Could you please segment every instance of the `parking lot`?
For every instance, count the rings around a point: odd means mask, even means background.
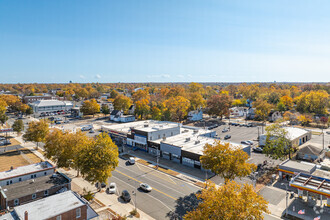
[[[255,127],[246,127],[234,126],[230,126],[227,124],[225,125],[221,125],[216,128],[215,128],[211,130],[215,130],[217,133],[218,137],[223,140],[226,135],[230,135],[232,137],[231,138],[227,140],[234,143],[241,143],[241,141],[245,141],[250,140],[254,142],[254,145],[258,144],[257,143],[258,133],[258,129],[261,135],[262,128],[257,126]],[[228,130],[227,132],[223,132],[224,129]]]

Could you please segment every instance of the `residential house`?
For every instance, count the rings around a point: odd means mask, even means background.
[[[188,119],[190,121],[199,121],[203,119],[203,112],[200,108],[199,110],[196,110],[188,112],[187,120]]]
[[[135,105],[133,104],[129,107],[128,112],[128,114],[133,115],[135,114]]]
[[[124,115],[122,111],[117,110],[113,110],[110,114],[110,120],[116,122],[123,122],[121,123],[131,122],[135,121],[135,116],[133,115]]]
[[[311,161],[311,162],[319,160],[323,160],[325,156],[325,151],[321,148],[319,148],[315,146],[311,145],[307,145],[299,150],[297,154],[297,159],[302,160]]]
[[[268,116],[268,121],[273,122],[277,121],[277,120],[282,118],[282,114],[278,111],[271,111]]]
[[[0,187],[0,210],[10,208],[49,196],[53,195],[57,193],[66,191],[71,189],[71,179],[61,173],[57,172],[52,174],[43,176],[38,178],[28,180]]]
[[[229,109],[232,116],[237,117],[243,117],[247,115],[247,109],[243,107],[233,107]]]

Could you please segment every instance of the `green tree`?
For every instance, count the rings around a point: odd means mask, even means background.
[[[81,166],[81,173],[86,180],[92,183],[101,182],[106,182],[109,177],[111,177],[111,173],[118,165],[118,148],[112,141],[108,134],[104,132],[98,135],[95,140],[94,140],[88,145],[80,151],[79,158],[79,163]]]
[[[250,173],[257,168],[254,164],[246,163],[249,158],[248,154],[238,148],[236,148],[228,143],[222,144],[219,140],[212,145],[208,144],[204,145],[203,154],[200,158],[201,164],[204,169],[210,170],[221,177],[224,178],[226,183],[230,180],[234,180],[237,177],[241,178],[250,174]]]
[[[18,134],[24,130],[24,125],[23,120],[19,119],[17,120],[15,120],[12,126],[13,131],[17,132]]]
[[[33,109],[29,106],[26,110],[25,114],[26,112],[26,115],[30,115],[33,114]]]
[[[263,213],[269,213],[268,206],[268,202],[260,195],[253,189],[252,185],[248,184],[241,185],[233,181],[231,181],[226,184],[222,186],[218,187],[212,182],[208,183],[207,188],[202,190],[201,194],[197,194],[197,198],[201,201],[196,209],[187,213],[184,217],[185,220],[200,220],[209,219],[234,220],[238,219],[251,220],[263,220]]]
[[[280,123],[274,123],[274,124],[267,126],[265,130],[266,130],[266,139],[265,146],[263,150],[266,155],[270,156],[275,159],[282,159],[284,158],[289,154],[290,157],[291,147],[291,143],[288,137],[288,131],[281,127]]]
[[[28,128],[26,132],[23,136],[24,141],[29,141],[36,142],[37,144],[37,148],[38,150],[39,142],[44,142],[46,138],[46,137],[49,133],[49,125],[47,121],[48,120],[41,119],[39,122],[33,121],[28,124]]]
[[[110,110],[108,105],[107,104],[103,104],[101,107],[101,112],[106,116],[108,114],[110,114]]]
[[[81,107],[80,110],[84,115],[93,115],[94,117],[95,113],[101,112],[100,111],[100,106],[95,99],[91,99],[93,100],[88,100],[84,101],[84,102]]]

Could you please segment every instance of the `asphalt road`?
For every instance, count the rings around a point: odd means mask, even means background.
[[[194,203],[194,197],[193,193],[197,192],[199,188],[191,184],[157,171],[141,164],[137,163],[134,165],[127,165],[126,160],[120,159],[119,161],[119,165],[116,170],[112,172],[112,176],[109,180],[109,182],[115,182],[117,186],[118,195],[125,189],[129,191],[132,199],[131,203],[137,205],[135,206],[155,219],[170,219],[174,219],[174,216],[182,216],[185,211],[185,207],[190,207],[183,203]],[[154,189],[150,192],[145,192],[139,189],[139,183],[147,183]],[[135,197],[132,192],[136,192],[136,204],[135,201]]]

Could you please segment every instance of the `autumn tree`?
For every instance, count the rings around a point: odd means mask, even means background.
[[[288,110],[292,108],[293,106],[293,99],[289,96],[282,96],[280,99],[279,103],[281,103],[285,106],[285,110]]]
[[[252,185],[248,184],[243,185],[239,184],[234,181],[229,181],[228,183],[222,186],[218,187],[212,182],[207,183],[207,188],[203,189],[201,193],[197,194],[197,198],[201,200],[201,201],[196,209],[187,213],[182,219],[189,220],[219,219],[228,220],[240,219],[251,220],[263,220],[263,213],[269,213],[268,206],[268,202],[260,195],[255,191]]]
[[[224,93],[222,93],[210,97],[207,101],[208,113],[211,115],[219,116],[222,120],[222,118],[224,115],[228,115],[230,106],[231,106],[231,100],[228,94]]]
[[[295,98],[297,112],[298,111],[302,113],[310,113],[323,114],[327,113],[327,108],[329,105],[329,94],[325,91],[322,90],[318,91],[308,91],[304,92],[299,96]]]
[[[95,99],[91,99],[93,100],[88,100],[84,101],[80,109],[81,112],[85,115],[93,115],[94,117],[95,113],[101,112],[100,111],[100,106]]]
[[[189,84],[188,87],[188,91],[191,93],[196,93],[203,94],[204,92],[204,90],[203,85],[198,83],[193,82]]]
[[[102,113],[106,116],[108,114],[110,114],[110,110],[108,105],[106,104],[102,104],[101,108],[100,112],[101,110],[101,114]]]
[[[116,90],[112,90],[110,93],[110,97],[113,99],[115,99],[119,94]]]
[[[42,119],[39,122],[35,121],[30,122],[28,125],[27,131],[26,132],[23,136],[24,141],[29,141],[36,142],[37,144],[37,149],[39,145],[39,142],[44,142],[49,132],[49,125],[47,121],[48,120]]]
[[[151,109],[151,115],[152,119],[157,120],[161,120],[162,114],[161,110],[156,106],[153,106]]]
[[[135,104],[138,100],[139,101],[143,99],[145,99],[149,100],[150,96],[149,98],[149,93],[147,89],[140,89],[138,90],[132,94],[132,99],[134,102]]]
[[[55,128],[49,135],[47,135],[45,144],[44,148],[45,156],[50,159],[56,163],[58,167],[73,168],[77,170],[77,175],[79,175],[79,171],[81,166],[79,158],[80,151],[81,151],[91,143],[91,139],[87,137],[85,133],[78,131],[76,133],[64,132]]]
[[[13,131],[17,132],[17,134],[18,134],[24,130],[24,124],[22,119],[17,119],[19,120],[15,120],[12,126]]]
[[[329,127],[327,126],[328,122],[328,117],[322,116],[320,119],[321,122],[325,128]]]
[[[298,118],[298,120],[302,125],[303,126],[308,126],[312,121],[312,119],[309,115],[305,114],[301,114],[303,115],[298,116],[297,120]]]
[[[120,95],[118,95],[115,99],[113,103],[115,111],[116,110],[120,110],[127,111],[132,104],[132,102],[130,98],[126,96]]]
[[[94,140],[88,145],[80,151],[78,159],[81,166],[81,173],[87,181],[92,183],[101,182],[107,182],[107,178],[111,177],[111,173],[118,165],[118,148],[112,141],[108,134],[104,132],[98,135],[95,140]]]
[[[250,174],[250,173],[257,168],[254,164],[246,163],[249,158],[248,154],[238,148],[236,148],[228,143],[222,143],[219,141],[217,141],[213,144],[206,144],[203,150],[203,154],[200,158],[202,167],[207,170],[210,170],[221,177],[225,179],[225,182],[228,182],[229,180],[233,180],[237,177],[241,178]]]
[[[135,113],[142,118],[149,113],[150,109],[149,103],[148,99],[142,99],[135,102]]]
[[[265,121],[267,118],[272,108],[272,105],[268,103],[267,102],[267,101],[260,99],[258,100],[254,103],[254,108],[255,106],[256,110],[255,112],[257,117],[263,121]]]
[[[274,124],[267,126],[265,130],[266,130],[266,135],[265,148],[264,146],[263,151],[266,155],[270,156],[275,159],[284,159],[288,154],[290,158],[291,148],[291,143],[289,139],[287,130],[281,127],[280,123],[274,123]]]
[[[185,116],[186,118],[190,105],[190,101],[187,99],[181,96],[175,96],[177,97],[172,97],[165,101],[164,104],[164,105],[169,112],[170,114],[171,120],[176,121],[182,121]]]
[[[193,110],[194,110],[205,107],[206,103],[206,102],[201,94],[202,93],[195,92],[190,94],[189,93],[190,109]]]

